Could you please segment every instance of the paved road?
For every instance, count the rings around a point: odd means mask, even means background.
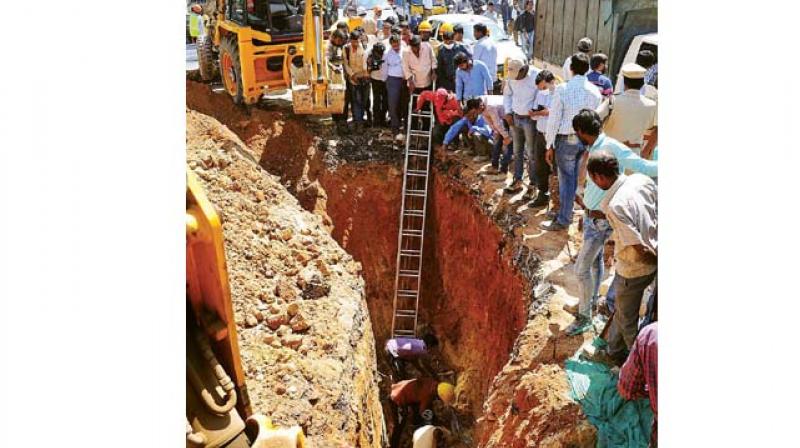
[[[197,58],[196,45],[192,43],[186,43],[186,71],[198,70],[199,68],[198,62]]]

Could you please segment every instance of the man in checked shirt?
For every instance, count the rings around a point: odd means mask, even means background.
[[[586,149],[575,133],[572,124],[574,116],[584,108],[595,110],[600,103],[601,95],[596,86],[590,83],[585,75],[589,69],[589,57],[584,53],[577,53],[572,56],[570,69],[574,76],[566,83],[558,86],[553,94],[551,102],[546,135],[547,151],[545,157],[551,167],[555,158],[558,171],[560,209],[553,221],[540,223],[539,227],[544,230],[551,231],[565,230],[572,222],[573,212],[573,202],[576,196],[580,161]]]
[[[657,337],[659,323],[655,322],[643,328],[638,336],[631,352],[620,372],[617,388],[621,396],[628,400],[640,398],[649,398],[654,417],[651,432],[650,447],[657,447],[657,376],[658,366],[658,344]]]

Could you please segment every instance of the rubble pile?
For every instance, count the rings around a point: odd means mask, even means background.
[[[342,250],[325,229],[321,217],[304,211],[293,196],[272,176],[260,167],[256,157],[238,137],[215,119],[187,109],[187,165],[198,177],[222,220],[228,271],[243,363],[253,410],[271,417],[278,425],[301,425],[314,447],[349,445],[378,448],[381,442],[382,414],[376,377],[375,342],[365,298],[360,264]]]

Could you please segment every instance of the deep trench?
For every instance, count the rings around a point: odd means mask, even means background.
[[[473,440],[480,440],[480,434],[475,433],[475,420],[480,417],[492,381],[508,360],[516,339],[525,324],[527,313],[524,299],[526,283],[513,267],[502,232],[480,209],[466,187],[456,182],[434,164],[429,187],[419,322],[428,326],[441,341],[437,356],[454,374],[451,378],[457,386],[457,408],[461,423]],[[362,265],[369,311],[375,335],[379,372],[388,373],[383,347],[390,334],[402,182],[401,151],[390,151],[368,161],[362,157],[330,164],[332,150],[313,138],[321,134],[312,122],[297,118],[274,120],[276,113],[259,109],[247,111],[233,106],[228,98],[210,92],[206,85],[187,82],[187,106],[216,118],[231,129],[260,156],[260,166],[278,177],[305,209],[328,217],[334,239]]]

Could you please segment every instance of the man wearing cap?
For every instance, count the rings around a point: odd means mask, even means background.
[[[490,72],[493,83],[497,81],[497,49],[493,41],[489,38],[487,25],[483,23],[478,23],[473,26],[474,35],[476,39],[473,55],[473,59],[481,61],[486,65]]]
[[[443,23],[439,29],[444,41],[440,47],[437,56],[437,86],[445,89],[451,92],[455,92],[456,88],[456,66],[454,61],[457,54],[461,52],[467,53],[466,48],[462,45],[454,42],[453,26],[449,23]]]
[[[389,43],[388,39],[391,34],[392,28],[396,23],[395,17],[390,16],[382,21],[382,27],[377,36],[379,41],[382,41],[385,47],[387,48],[389,47]]]
[[[584,37],[579,40],[577,47],[578,52],[587,55],[587,61],[590,57],[590,52],[591,52],[593,43],[591,39],[587,37]],[[568,56],[563,65],[563,79],[568,82],[574,75],[570,68],[571,64],[571,60],[572,56]]]
[[[547,149],[546,158],[552,167],[554,159],[558,170],[560,211],[552,221],[540,223],[539,227],[544,230],[553,231],[565,230],[572,222],[573,214],[573,204],[577,190],[580,164],[585,148],[576,135],[571,122],[581,109],[596,109],[600,103],[601,95],[597,87],[589,82],[585,76],[589,69],[589,56],[584,53],[576,53],[571,57],[570,71],[575,74],[567,83],[559,85],[554,91],[549,111],[546,138]]]
[[[535,17],[533,13],[533,0],[525,0],[525,11],[518,16],[514,24],[514,30],[522,36],[522,49],[529,61],[533,58],[534,36]]]
[[[512,183],[504,189],[506,193],[515,193],[522,189],[523,167],[525,157],[527,156],[530,184],[529,193],[535,184],[534,177],[534,159],[533,155],[535,131],[535,123],[528,114],[534,109],[534,102],[538,91],[535,81],[537,72],[523,60],[517,59],[511,59],[508,63],[508,75],[503,92],[505,116],[506,122],[512,127],[515,165]]]
[[[641,89],[644,84],[646,69],[634,63],[629,63],[622,66],[621,73],[623,77],[624,92],[612,96],[611,102],[604,102],[598,111],[601,117],[609,116],[603,130],[608,136],[621,142],[633,150],[637,155],[641,153],[641,149],[644,141],[643,136],[646,131],[657,125],[657,103],[641,94]]]
[[[478,60],[473,61],[471,57],[464,53],[460,53],[455,56],[454,62],[457,68],[456,75],[456,96],[459,101],[465,101],[469,99],[486,95],[493,90],[493,83],[491,75],[486,65],[482,62]]]
[[[438,54],[438,50],[442,43],[435,39],[431,39],[432,35],[432,26],[429,21],[425,20],[419,25],[418,30],[419,35],[422,42],[429,44],[433,50],[435,56]]]

